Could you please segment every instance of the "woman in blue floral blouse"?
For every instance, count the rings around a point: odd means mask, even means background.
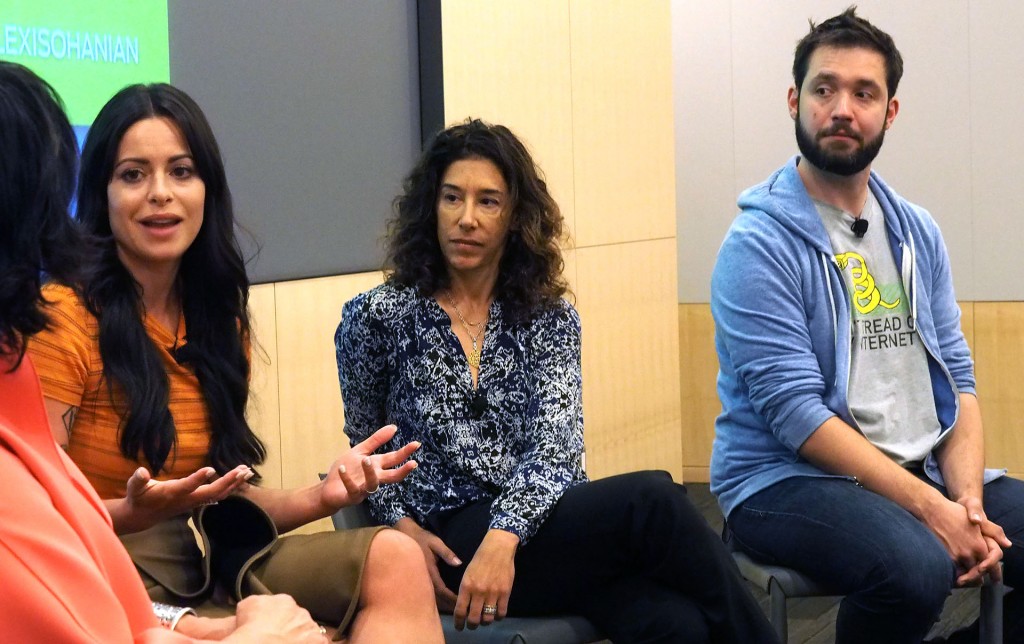
[[[474,120],[446,129],[435,138],[407,179],[388,233],[388,281],[346,303],[335,339],[346,416],[346,433],[355,444],[386,423],[397,424],[396,442],[419,441],[418,468],[401,483],[383,487],[368,500],[375,518],[414,537],[424,550],[441,609],[454,612],[457,627],[486,625],[507,615],[581,614],[617,642],[773,642],[776,638],[720,541],[666,472],[639,472],[589,482],[582,466],[583,442],[579,317],[562,297],[567,290],[559,244],[564,235],[562,217],[528,151],[507,128]]]

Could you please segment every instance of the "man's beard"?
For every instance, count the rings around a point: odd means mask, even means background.
[[[862,136],[854,132],[843,123],[838,123],[820,132],[814,137],[802,128],[799,111],[794,124],[799,151],[807,161],[820,170],[842,176],[849,176],[859,173],[871,164],[881,149],[884,139],[885,131],[884,127],[875,138],[865,143]],[[819,142],[822,138],[842,133],[860,143],[860,147],[848,152],[838,152],[824,149]]]

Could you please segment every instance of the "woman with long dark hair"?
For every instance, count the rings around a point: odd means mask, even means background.
[[[471,120],[439,132],[407,179],[388,230],[388,275],[386,283],[346,303],[335,339],[346,416],[346,432],[354,443],[366,439],[381,422],[397,424],[396,442],[421,442],[417,468],[405,480],[368,499],[375,518],[412,536],[421,545],[441,608],[454,611],[456,625],[482,626],[508,615],[580,614],[588,618],[614,642],[771,642],[777,639],[721,542],[666,472],[640,472],[589,482],[582,465],[583,441],[579,317],[563,296],[567,289],[559,244],[563,236],[563,219],[527,149],[507,127]]]
[[[25,355],[26,342],[49,324],[40,287],[43,274],[75,284],[89,245],[69,215],[77,163],[77,144],[56,92],[26,67],[0,60],[0,490],[0,571],[0,618],[5,642],[102,642],[121,644],[132,642],[193,642],[173,629],[207,635],[226,642],[266,644],[270,642],[307,643],[325,642],[322,629],[289,596],[248,597],[237,605],[237,615],[223,619],[198,618],[176,607],[152,605],[126,551],[114,535],[109,515],[83,475],[53,441],[32,359]]]
[[[258,487],[254,466],[263,462],[266,450],[246,421],[252,339],[247,305],[249,284],[236,236],[232,204],[219,149],[205,116],[189,95],[167,84],[130,86],[119,92],[100,110],[84,145],[78,196],[78,218],[99,243],[98,267],[80,288],[56,285],[45,289],[51,325],[29,347],[39,368],[53,433],[104,498],[115,524],[155,600],[209,607],[219,584],[235,597],[251,593],[280,592],[291,594],[319,620],[349,631],[353,640],[375,641],[408,633],[421,640],[441,637],[437,616],[430,603],[429,583],[415,544],[395,531],[357,530],[276,538],[280,534],[329,515],[406,476],[416,463],[405,462],[417,446],[411,443],[384,454],[373,454],[395,431],[385,427],[334,461],[325,480],[293,491]],[[195,513],[196,525],[206,540],[209,557],[204,558],[187,523],[191,511],[212,502]]]

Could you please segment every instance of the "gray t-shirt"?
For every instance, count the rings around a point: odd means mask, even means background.
[[[932,392],[925,348],[915,327],[910,305],[889,244],[883,213],[875,197],[870,194],[860,217],[868,222],[867,232],[859,239],[850,227],[855,220],[853,215],[819,201],[815,204],[827,231],[850,298],[853,328],[848,399],[851,413],[864,437],[902,466],[919,466],[933,447],[941,431]]]

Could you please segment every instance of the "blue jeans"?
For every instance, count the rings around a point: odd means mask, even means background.
[[[837,618],[836,643],[920,643],[938,617],[945,600],[956,584],[956,566],[938,538],[921,522],[895,503],[846,479],[800,477],[784,480],[748,498],[732,512],[727,521],[736,546],[761,561],[797,569],[844,597]],[[988,517],[1002,527],[1014,545],[1004,552],[1004,577],[1007,584],[1020,588],[1024,569],[1024,482],[1003,476],[985,487],[983,501]],[[1005,607],[1009,634],[1018,620],[1016,603],[1010,600]],[[944,493],[945,489],[927,481]]]

